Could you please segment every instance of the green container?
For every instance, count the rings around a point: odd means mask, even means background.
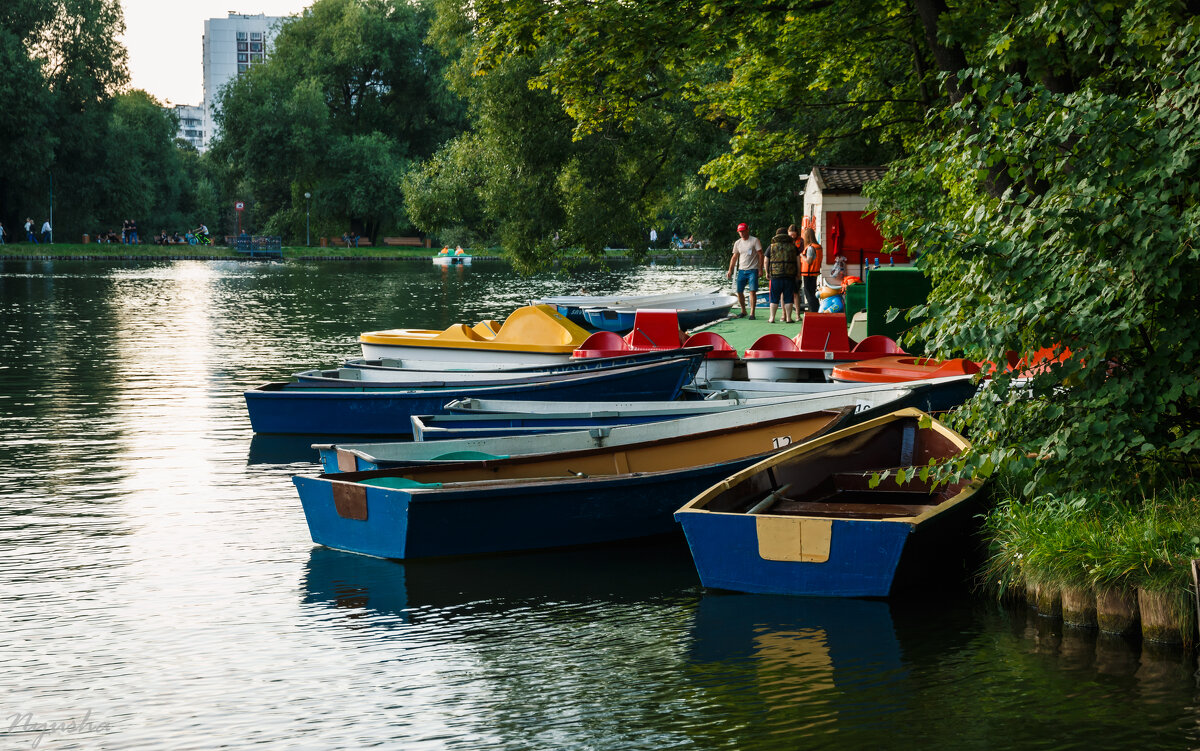
[[[905,313],[911,308],[926,302],[932,285],[920,270],[912,267],[881,267],[869,270],[866,285],[867,330],[869,335],[884,335],[898,341],[905,332],[918,322],[906,319]],[[904,312],[888,323],[888,311],[894,307]],[[914,354],[919,354],[911,346],[905,349]]]

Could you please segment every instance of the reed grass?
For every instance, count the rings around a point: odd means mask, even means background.
[[[1128,491],[1113,491],[1110,498],[1082,497],[1023,499],[1001,480],[997,495],[1008,500],[997,504],[984,523],[991,541],[989,556],[982,573],[985,587],[1003,596],[1008,589],[1021,586],[1143,590],[1160,593],[1184,605],[1180,625],[1186,641],[1194,629],[1195,607],[1190,561],[1200,557],[1200,483],[1182,480],[1145,493],[1139,502],[1127,502]]]

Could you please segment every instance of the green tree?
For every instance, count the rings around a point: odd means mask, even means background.
[[[310,192],[313,223],[320,231],[341,234],[351,221],[360,224],[372,239],[384,228],[407,225],[399,185],[401,175],[460,129],[461,107],[444,86],[439,55],[423,43],[430,15],[423,5],[390,0],[318,0],[299,17],[283,23],[270,59],[239,76],[222,92],[214,157],[223,164],[225,195],[246,199],[267,230],[295,237],[304,235],[305,192]]]

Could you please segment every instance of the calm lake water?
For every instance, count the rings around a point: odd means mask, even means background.
[[[248,387],[354,355],[360,331],[400,326],[439,328],[458,321],[500,318],[536,296],[577,292],[665,291],[723,283],[722,268],[632,267],[522,278],[499,262],[445,270],[419,263],[55,262],[0,261],[0,682],[0,749],[426,748],[525,749],[1194,748],[1200,746],[1195,661],[1081,633],[980,598],[915,605],[720,594],[701,590],[683,542],[403,564],[338,553],[311,544],[290,475],[315,472],[315,454],[253,439],[241,394]]]

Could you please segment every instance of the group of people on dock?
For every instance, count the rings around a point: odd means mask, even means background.
[[[846,270],[846,258],[839,256],[828,273],[822,273],[823,250],[812,228],[807,227],[800,231],[794,224],[777,230],[765,252],[759,239],[751,235],[747,223],[740,223],[737,228],[739,237],[734,243],[727,278],[733,279],[736,271],[736,292],[741,310],[737,317],[747,316],[753,321],[756,317],[757,290],[761,272],[768,282],[769,322],[799,322],[801,312],[844,312],[842,292]],[[748,307],[746,293],[748,288],[750,292]]]

